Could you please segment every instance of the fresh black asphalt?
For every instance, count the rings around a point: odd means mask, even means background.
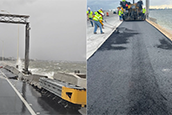
[[[87,60],[87,114],[90,115],[172,115],[172,43],[161,33],[155,28],[145,21],[128,21],[122,23],[118,28],[107,40],[95,53],[94,55]]]

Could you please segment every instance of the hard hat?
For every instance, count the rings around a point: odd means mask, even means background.
[[[90,7],[88,7],[88,10],[90,10]]]

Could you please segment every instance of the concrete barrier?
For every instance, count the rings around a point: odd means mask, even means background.
[[[74,85],[80,86],[86,88],[87,84],[86,76],[84,79],[83,74],[79,74],[83,76],[82,77],[78,77],[80,76],[76,75],[80,73],[75,74],[77,73],[66,73],[60,72],[55,74],[54,75],[54,79],[62,81],[73,84]]]
[[[40,88],[39,82],[39,78],[42,77],[48,78],[46,77],[48,76],[45,76],[33,74],[28,75],[24,74],[18,70],[14,67],[13,66],[5,65],[4,68],[5,69],[14,74],[17,75],[20,80],[23,80],[29,83],[29,84],[34,86]]]
[[[2,68],[1,67],[1,71],[5,74],[5,78],[6,77],[9,79],[18,79],[18,75],[13,74],[13,73],[6,69]]]
[[[84,73],[74,73],[81,78],[82,78],[86,79],[86,74]]]
[[[16,75],[17,75],[21,72],[15,68],[15,67],[7,65],[5,65],[4,68],[5,69],[11,72]]]
[[[29,83],[29,84],[39,88],[41,88],[40,85],[39,80],[41,77],[48,78],[47,76],[37,75],[38,74],[26,75],[22,74],[22,80],[23,80]]]
[[[64,73],[60,72],[62,73],[58,73],[54,75],[54,79],[62,81],[73,84],[74,85],[80,86],[86,88],[87,85],[86,74],[80,73]],[[20,80],[23,80],[31,85],[35,86],[36,87],[40,88],[39,80],[41,77],[48,78],[47,76],[40,75],[34,74],[30,74],[28,75],[24,74],[16,69],[16,68],[12,66],[7,65],[3,68],[5,69],[16,75],[17,75]]]

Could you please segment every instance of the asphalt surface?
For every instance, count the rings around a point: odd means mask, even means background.
[[[9,79],[9,82],[8,82],[7,80],[1,72],[0,73],[0,115],[31,115],[31,114],[28,109],[23,102],[19,97],[12,87],[11,87],[9,83],[10,82],[17,90],[20,94],[26,101],[36,114],[41,115],[80,115],[82,114],[78,112],[80,111],[65,109],[62,105],[54,104],[52,100],[48,98],[42,97],[41,93],[39,92],[34,88],[28,84],[24,82],[19,80]],[[11,78],[7,76],[15,76],[4,70],[5,69],[0,69],[0,71],[2,71],[8,78]]]
[[[118,27],[118,31],[114,32],[100,48],[96,52],[93,56],[88,59],[87,64],[87,114],[90,115],[172,115],[172,43],[162,34],[156,29],[145,21],[127,21],[129,22],[124,22]]]

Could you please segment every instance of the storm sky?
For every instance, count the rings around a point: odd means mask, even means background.
[[[87,0],[0,0],[0,10],[6,10],[6,14],[8,12],[12,14],[22,14],[30,16],[29,20],[31,29],[30,32],[30,55],[29,57],[33,59],[50,60],[85,61],[86,59],[86,14]],[[4,53],[5,57],[13,57],[17,58],[17,47],[18,29],[19,25],[19,56],[24,59],[25,39],[25,25],[19,24],[12,24],[0,23],[0,55],[1,57],[2,45],[4,40]],[[0,11],[4,14],[5,12]]]
[[[120,1],[123,1],[121,0],[87,0],[88,2],[87,1],[87,6],[91,8],[93,11],[96,10],[100,9],[101,8],[106,10],[111,9],[116,9],[119,5]],[[172,0],[150,0],[150,6],[155,6],[168,5],[172,5]],[[134,1],[132,0],[126,0],[132,3]],[[147,0],[142,0],[145,6],[145,1]],[[136,3],[138,0],[135,0]]]

